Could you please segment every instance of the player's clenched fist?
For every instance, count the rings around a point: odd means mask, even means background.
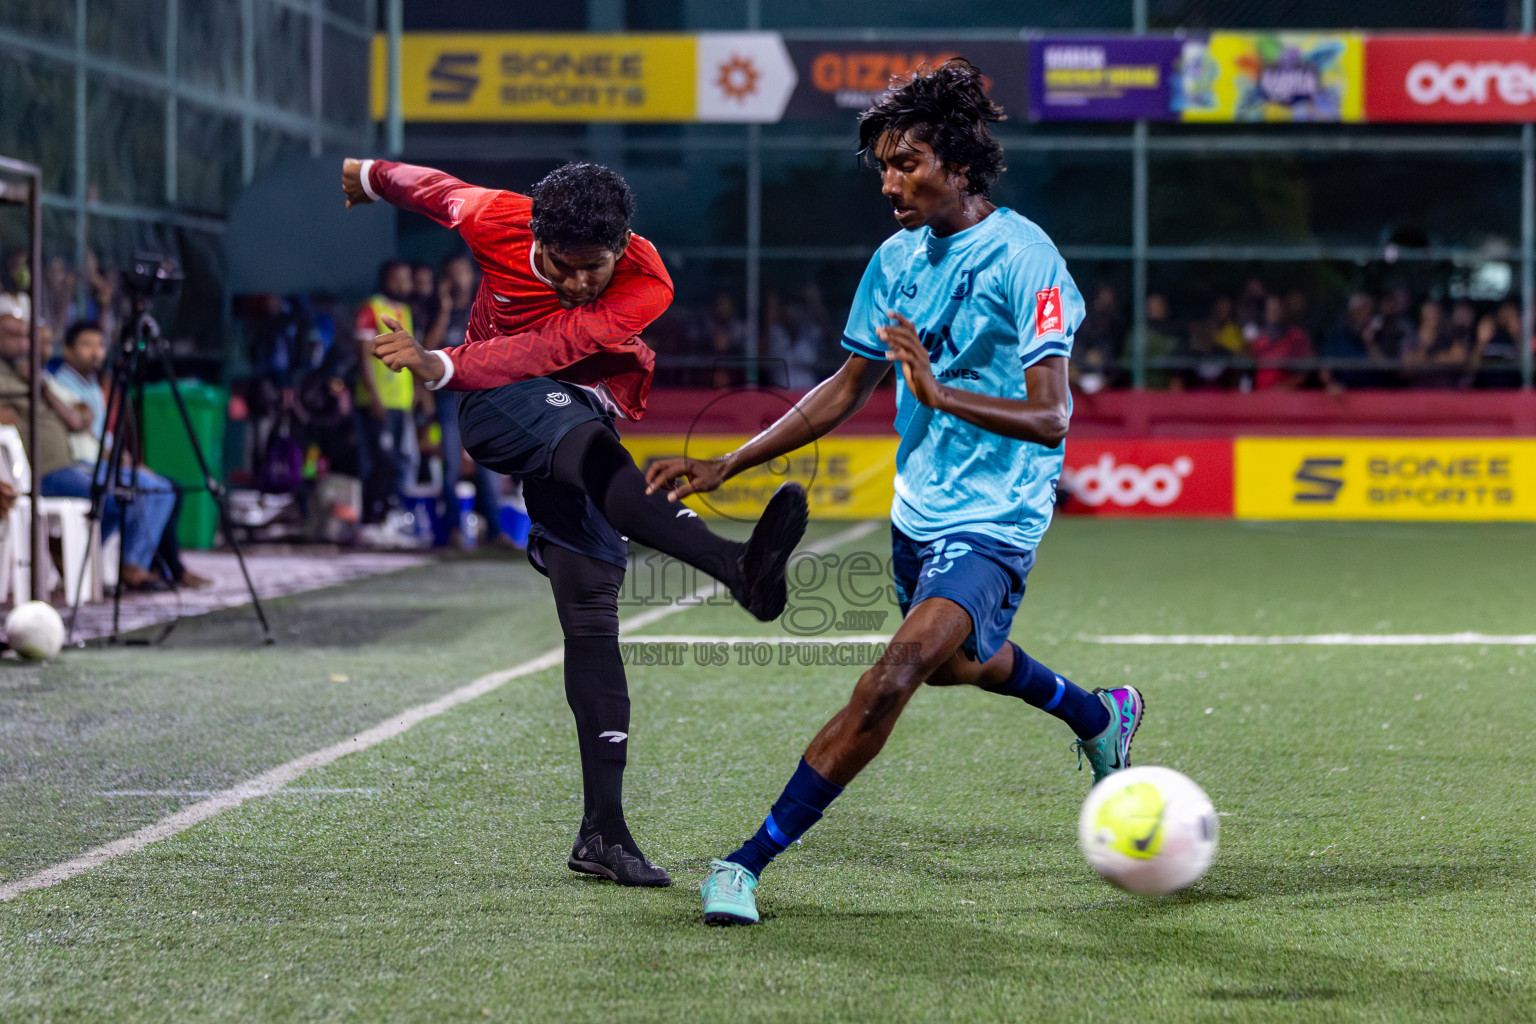
[[[724,459],[704,460],[682,457],[674,457],[655,460],[646,468],[647,493],[654,493],[660,490],[668,492],[668,499],[673,502],[694,493],[703,493],[716,490],[729,474],[729,467]],[[681,481],[681,477],[687,477],[686,483]]]
[[[386,316],[383,320],[384,325],[391,329],[391,333],[379,336],[373,342],[374,355],[393,371],[408,370],[422,381],[433,382],[441,378],[444,372],[441,361],[432,355],[408,332],[393,318]]]
[[[373,202],[364,190],[361,179],[362,161],[355,158],[347,158],[343,160],[342,183],[348,210],[354,206],[366,204]]]

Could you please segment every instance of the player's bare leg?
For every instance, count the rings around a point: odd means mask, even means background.
[[[879,753],[911,696],[941,667],[956,655],[972,629],[971,617],[958,604],[943,598],[933,598],[916,605],[902,622],[882,660],[862,674],[847,705],[828,722],[808,746],[803,759],[823,777],[841,787],[846,785]]]

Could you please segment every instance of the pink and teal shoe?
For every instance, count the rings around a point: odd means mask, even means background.
[[[1102,701],[1110,716],[1109,723],[1103,731],[1091,739],[1079,739],[1076,744],[1079,754],[1079,771],[1085,757],[1090,764],[1095,784],[1112,774],[1131,765],[1130,752],[1132,740],[1142,720],[1145,704],[1139,691],[1133,685],[1108,689],[1096,689],[1092,692]]]

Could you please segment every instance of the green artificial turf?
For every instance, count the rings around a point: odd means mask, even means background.
[[[709,858],[729,851],[758,824],[808,739],[846,697],[857,668],[722,665],[630,667],[634,706],[627,798],[635,836],[678,880],[671,890],[628,891],[570,873],[563,864],[581,810],[574,736],[557,669],[529,676],[175,837],[59,886],[0,904],[0,1020],[1081,1021],[1526,1020],[1536,1018],[1536,831],[1532,831],[1536,650],[1518,647],[1103,647],[1078,638],[1095,633],[1534,632],[1530,528],[1063,521],[1052,528],[1013,634],[1035,656],[1087,686],[1132,679],[1149,698],[1136,760],[1173,766],[1201,782],[1222,814],[1221,847],[1209,876],[1184,895],[1150,902],[1097,881],[1075,849],[1076,812],[1087,789],[1061,723],[1008,699],[966,690],[926,690],[913,701],[883,754],[761,883],[759,928],[709,930],[699,924],[696,885]],[[164,650],[73,653],[51,668],[0,667],[0,872],[12,879],[196,799],[98,797],[119,789],[201,790],[230,784],[556,644],[558,632],[543,583],[520,563],[455,562],[276,603],[289,640],[268,652],[246,648],[237,612],[185,623]],[[656,622],[648,634],[752,635],[776,633],[732,609],[704,605]],[[882,530],[855,546],[884,555]]]

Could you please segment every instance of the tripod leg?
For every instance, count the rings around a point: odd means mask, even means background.
[[[124,423],[129,383],[138,376],[139,358],[138,346],[131,342],[137,337],[138,327],[124,324],[120,342],[124,348],[120,372],[113,376],[91,479],[89,521],[93,540],[100,539],[105,506],[116,482],[114,474],[102,472],[105,467],[120,465],[125,431],[120,429],[113,433],[109,445],[107,435],[113,424]],[[76,598],[71,612],[66,642],[73,643],[83,590],[84,572],[93,559],[87,558],[77,581]],[[118,626],[120,610],[122,569],[121,550],[126,546],[120,543],[118,587],[113,596],[113,625],[111,640],[115,642],[119,634]],[[123,529],[126,516],[120,515],[119,530]]]
[[[173,365],[162,337],[156,332],[150,340],[161,362],[178,413],[200,470],[205,490],[213,499],[218,509],[220,525],[226,540],[235,554],[256,615],[262,630],[262,644],[274,644],[275,639],[256,590],[230,519],[222,484],[214,479],[192,425],[185,401],[180,391]]]

